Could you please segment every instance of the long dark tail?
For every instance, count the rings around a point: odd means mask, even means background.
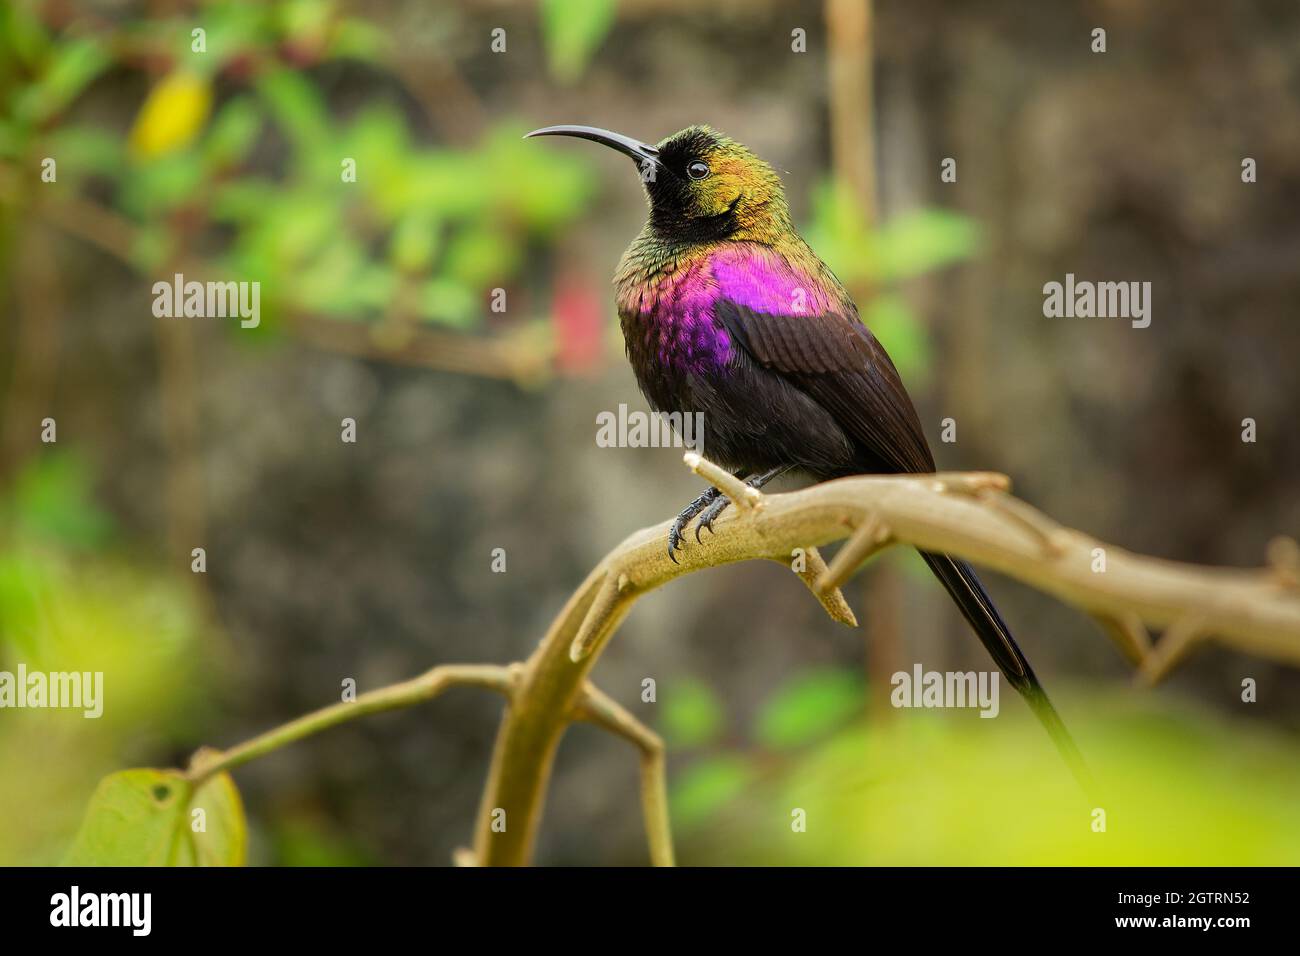
[[[943,555],[919,552],[954,600],[1007,680],[1025,699],[1051,737],[1085,792],[1092,795],[1095,788],[1079,750],[984,588],[970,565]]]

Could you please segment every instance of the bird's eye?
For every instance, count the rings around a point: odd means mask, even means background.
[[[701,180],[709,175],[710,171],[709,167],[702,161],[696,160],[689,164],[686,171],[690,179],[695,180]]]

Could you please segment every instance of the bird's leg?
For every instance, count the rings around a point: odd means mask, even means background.
[[[675,550],[680,550],[683,537],[682,533],[687,524],[697,515],[707,507],[715,502],[723,494],[715,487],[710,487],[686,506],[678,515],[673,522],[668,535],[668,556],[676,563]],[[739,473],[737,477],[744,478],[744,473]]]
[[[730,504],[730,500],[719,493],[714,500],[700,516],[695,533],[698,542],[702,541],[700,535],[702,530],[708,530],[713,533],[712,524],[717,518]],[[746,480],[746,484],[756,489],[760,489],[769,482],[791,470],[793,466],[787,465],[774,468]]]

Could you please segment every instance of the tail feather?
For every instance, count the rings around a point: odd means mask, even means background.
[[[956,603],[1007,680],[1023,697],[1045,728],[1085,792],[1091,794],[1095,789],[1090,775],[1079,750],[984,588],[970,565],[944,555],[920,552],[925,561]]]

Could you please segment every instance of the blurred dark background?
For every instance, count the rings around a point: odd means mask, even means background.
[[[345,677],[367,690],[446,662],[504,662],[525,657],[588,569],[629,532],[671,516],[700,489],[673,449],[598,449],[596,414],[643,403],[623,357],[609,283],[620,253],[644,222],[644,199],[627,164],[584,144],[520,142],[522,131],[553,123],[591,123],[651,141],[703,121],[747,144],[779,169],[803,232],[849,286],[908,381],[942,468],[1006,471],[1017,494],[1060,521],[1133,551],[1203,564],[1259,566],[1270,537],[1300,528],[1297,355],[1300,351],[1300,11],[1293,2],[875,3],[864,28],[858,4],[745,2],[344,3],[18,2],[0,14],[0,424],[0,666],[103,668],[109,701],[99,723],[56,712],[0,714],[0,863],[57,861],[99,775],[130,765],[178,766],[199,743],[226,746],[336,698]],[[840,629],[776,566],[741,565],[694,575],[640,601],[594,673],[602,687],[668,737],[679,854],[684,862],[1087,862],[1094,850],[1040,840],[1006,851],[987,835],[1008,812],[981,774],[1067,786],[1057,757],[1008,693],[998,722],[882,709],[893,670],[989,666],[940,590],[901,553],[876,560],[848,589],[863,629]],[[1110,862],[1296,862],[1296,671],[1208,645],[1154,693],[1130,691],[1130,670],[1090,619],[1014,582],[993,577],[989,586],[1086,751],[1145,781],[1146,809],[1189,830],[1115,846]],[[257,863],[445,864],[468,839],[501,708],[497,698],[462,689],[421,708],[347,725],[238,770]],[[626,744],[578,725],[563,744],[537,850],[542,863],[643,863],[634,756]],[[262,282],[261,321],[154,318],[152,284],[174,275]],[[1042,285],[1065,277],[1152,282],[1153,322],[1044,318]],[[754,822],[798,787],[821,788],[872,819],[843,827],[862,836],[790,849]],[[905,747],[886,727],[906,721],[939,736]],[[1259,681],[1258,703],[1240,702],[1242,677]],[[191,548],[206,549],[207,574],[191,574]],[[657,679],[658,703],[640,702],[643,678]],[[957,158],[957,182],[939,181],[943,158]],[[492,549],[506,549],[507,573],[490,573]],[[340,441],[341,419],[356,419],[356,444]],[[957,420],[957,442],[939,441],[943,418]],[[356,159],[356,183],[340,181],[342,159]],[[1257,161],[1258,182],[1242,183],[1243,158]],[[44,418],[57,421],[57,443],[40,441]],[[1091,52],[1095,27],[1107,30],[1107,52]],[[41,181],[43,158],[57,160],[57,181]],[[1241,441],[1243,418],[1257,422],[1257,442]]]

